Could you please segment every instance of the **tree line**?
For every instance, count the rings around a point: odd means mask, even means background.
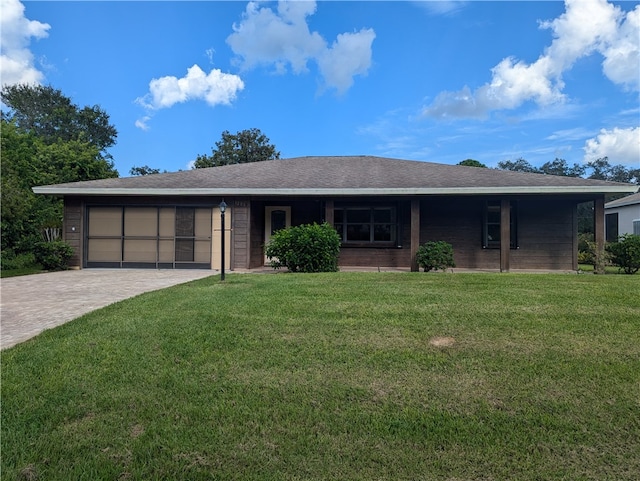
[[[566,160],[558,158],[543,164],[539,167],[536,167],[523,158],[519,158],[515,160],[506,160],[498,162],[496,169],[520,172],[584,178],[636,184],[640,185],[640,168],[628,168],[623,165],[611,165],[607,156],[583,164],[569,164]],[[486,165],[474,159],[466,159],[458,163],[458,165],[487,168]]]

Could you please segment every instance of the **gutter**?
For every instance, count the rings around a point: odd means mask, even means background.
[[[613,185],[611,186],[538,186],[474,187],[434,188],[417,187],[413,188],[311,188],[306,189],[286,188],[241,188],[237,189],[225,188],[148,188],[83,188],[77,187],[61,188],[54,186],[32,187],[34,194],[62,195],[109,196],[199,196],[248,196],[252,195],[271,196],[350,196],[377,195],[396,196],[419,195],[467,195],[554,194],[588,194],[633,193],[637,191],[638,187],[634,185]]]

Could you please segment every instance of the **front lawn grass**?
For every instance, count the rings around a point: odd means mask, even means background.
[[[640,283],[637,276],[503,274],[336,273],[320,274],[229,275],[224,283],[213,277],[144,295],[101,309],[2,353],[2,478],[61,480],[213,480],[636,480],[640,469]]]
[[[18,269],[4,269],[0,270],[0,278],[5,278],[21,276],[36,274],[47,272],[39,264],[34,266],[26,267]]]

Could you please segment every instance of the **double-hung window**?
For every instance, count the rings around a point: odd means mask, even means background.
[[[352,206],[336,208],[334,212],[334,226],[341,238],[343,244],[359,245],[370,244],[384,246],[396,246],[398,234],[396,206]]]
[[[501,201],[487,201],[484,208],[483,223],[483,229],[482,248],[500,248],[501,224]],[[517,224],[517,201],[510,201],[510,248],[514,249],[518,248]]]

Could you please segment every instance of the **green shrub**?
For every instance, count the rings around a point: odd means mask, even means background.
[[[618,242],[612,243],[607,246],[607,250],[611,255],[612,262],[627,274],[634,274],[640,270],[640,235],[626,234],[619,237]]]
[[[7,249],[2,251],[1,256],[1,270],[14,270],[30,268],[36,265],[36,258],[34,254],[29,252],[16,254],[12,249]]]
[[[578,233],[578,264],[584,264],[595,265],[596,261],[595,254],[595,246],[594,237],[593,233]]]
[[[333,272],[338,271],[338,259],[340,248],[340,237],[332,226],[326,223],[320,224],[314,224],[295,226],[277,231],[271,238],[266,247],[266,255],[274,269],[285,267],[294,272]]]
[[[432,270],[445,270],[451,267],[455,267],[455,263],[453,255],[453,250],[452,245],[444,241],[431,241],[419,246],[417,253],[417,260],[418,266],[424,268],[425,273]]]
[[[52,242],[41,242],[36,245],[36,260],[42,265],[45,270],[55,271],[60,270],[64,270],[68,268],[68,263],[73,254],[73,250],[70,245],[63,241],[54,241]]]

